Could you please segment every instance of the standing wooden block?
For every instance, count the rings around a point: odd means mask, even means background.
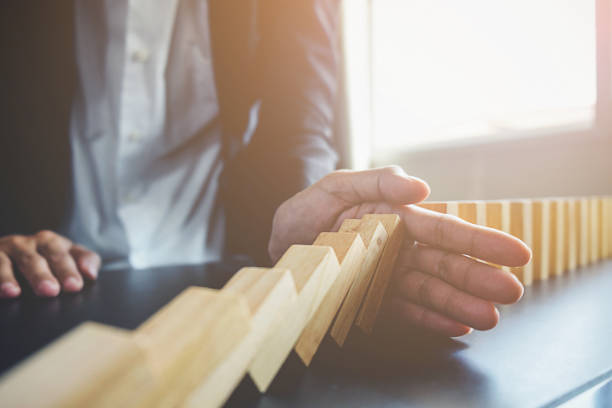
[[[578,266],[583,267],[589,263],[589,228],[590,224],[589,219],[589,207],[588,200],[583,198],[576,200],[576,214],[577,232]]]
[[[329,247],[298,245],[293,245],[285,253],[274,267],[290,270],[295,283],[297,294],[297,300],[287,313],[288,318],[282,320],[270,331],[249,367],[249,374],[260,391],[264,392],[268,387],[291,351],[307,323],[318,308],[341,270],[333,250]]]
[[[424,202],[419,204],[418,205],[418,206],[429,210],[441,213],[446,213],[447,211],[447,203],[445,202]]]
[[[524,242],[530,247],[533,247],[532,220],[532,208],[531,201],[527,200],[520,200],[510,202],[510,233]],[[528,285],[532,284],[533,280],[533,259],[526,266],[510,268],[511,270],[519,279],[523,284]]]
[[[363,261],[366,253],[365,247],[359,234],[355,232],[322,232],[312,245],[332,247],[340,265],[340,271],[336,279],[323,299],[320,305],[304,329],[295,347],[297,353],[305,364],[309,365],[348,292]]]
[[[578,238],[578,221],[577,223],[579,213],[577,213],[577,199],[568,199],[566,202],[566,214],[565,214],[567,229],[566,243],[565,247],[567,256],[567,270],[572,271],[576,269],[578,264],[578,253],[579,249]]]
[[[384,297],[387,287],[390,281],[396,260],[402,245],[405,229],[399,216],[394,214],[368,214],[363,216],[363,220],[373,220],[380,221],[385,228],[389,237],[383,251],[371,284],[363,303],[357,319],[357,325],[367,333],[371,333]]]
[[[283,319],[291,318],[286,314],[298,297],[290,270],[248,267],[240,270],[223,288],[222,292],[230,292],[243,297],[246,301],[249,308],[251,317],[250,322],[251,329],[247,335],[232,351],[197,387],[189,396],[186,401],[185,406],[198,407],[212,407],[221,406],[227,399],[246,373],[250,364],[270,330]]]
[[[500,230],[507,233],[511,233],[510,228],[510,203],[507,201],[492,201],[486,203],[486,226],[492,228]]]
[[[356,277],[342,305],[331,330],[331,335],[339,346],[343,345],[354,322],[379,260],[388,237],[387,233],[383,225],[378,220],[354,220],[350,219],[344,221],[339,231],[344,232],[358,232],[367,249],[363,261],[359,267]]]
[[[484,201],[477,201],[475,202],[476,210],[476,224],[483,226],[487,226],[487,203]]]
[[[590,252],[589,257],[590,263],[596,263],[600,258],[600,240],[599,240],[601,224],[600,223],[599,204],[599,200],[594,197],[589,199],[589,218],[590,224],[589,228],[590,236]]]
[[[455,201],[450,201],[446,203],[446,212],[447,214],[459,217],[459,202]]]
[[[534,280],[544,280],[548,279],[550,272],[550,231],[551,227],[550,216],[550,200],[535,200],[532,202],[533,240],[533,261],[532,259]]]
[[[550,201],[550,254],[549,258],[550,270],[551,275],[560,276],[563,274],[565,266],[563,261],[564,257],[565,227],[565,217],[564,213],[565,205],[563,200],[555,199]]]
[[[147,353],[150,362],[161,383],[160,395],[156,404],[163,407],[173,407],[182,403],[193,390],[230,355],[231,351],[245,338],[250,329],[250,314],[245,300],[237,295],[199,287],[189,287],[151,317],[136,330],[134,337]]]
[[[74,329],[6,374],[0,383],[0,405],[10,407],[132,407],[147,406],[156,389],[155,379],[151,370],[147,363],[145,353],[134,341],[129,332],[95,323],[87,322]]]
[[[477,208],[475,202],[458,202],[458,216],[462,219],[473,224],[477,224]]]
[[[610,231],[612,228],[612,214],[610,206],[610,198],[606,197],[600,198],[601,206],[601,212],[602,216],[601,225],[602,225],[600,238],[602,250],[602,258],[605,259],[609,257],[611,253],[610,248]]]

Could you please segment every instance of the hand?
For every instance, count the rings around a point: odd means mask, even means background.
[[[268,252],[275,262],[291,244],[311,244],[321,231],[337,231],[344,219],[360,217],[368,213],[397,213],[401,217],[406,233],[406,239],[396,264],[393,277],[385,298],[384,317],[397,320],[404,324],[418,326],[448,336],[459,336],[468,333],[473,328],[484,330],[492,328],[498,323],[499,315],[493,303],[510,304],[519,300],[524,289],[515,275],[470,257],[500,265],[521,266],[529,261],[531,254],[529,248],[519,240],[503,232],[471,224],[452,216],[437,213],[411,205],[423,201],[431,192],[425,181],[406,175],[399,167],[386,167],[364,171],[335,171],[285,202],[276,210]]]
[[[15,271],[19,270],[27,280],[34,291],[38,296],[49,297],[57,296],[61,289],[67,292],[79,292],[83,286],[83,277],[94,280],[97,276],[101,261],[98,255],[79,245],[73,243],[69,240],[51,231],[42,231],[30,236],[12,235],[0,238],[0,297],[7,298],[19,297],[21,289],[15,277]]]

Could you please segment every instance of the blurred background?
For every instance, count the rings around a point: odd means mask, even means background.
[[[606,194],[612,193],[612,0],[524,0],[502,1],[480,0],[351,0],[344,2],[342,16],[343,72],[343,101],[339,114],[343,167],[360,168],[398,163],[410,174],[421,177],[431,183],[433,200],[485,199]]]

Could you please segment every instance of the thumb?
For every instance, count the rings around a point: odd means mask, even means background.
[[[340,170],[321,180],[321,188],[352,205],[367,202],[385,202],[389,204],[402,205],[421,202],[426,199],[430,192],[430,188],[426,182],[418,178],[409,176],[399,166],[390,166],[360,171]]]

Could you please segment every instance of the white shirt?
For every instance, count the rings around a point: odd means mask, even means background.
[[[207,0],[76,0],[76,47],[80,89],[74,100],[71,125],[71,144],[73,155],[74,206],[67,231],[68,237],[99,252],[107,264],[128,262],[136,268],[169,264],[196,263],[221,259],[224,222],[218,199],[218,180],[221,169],[218,105],[211,63]]]

